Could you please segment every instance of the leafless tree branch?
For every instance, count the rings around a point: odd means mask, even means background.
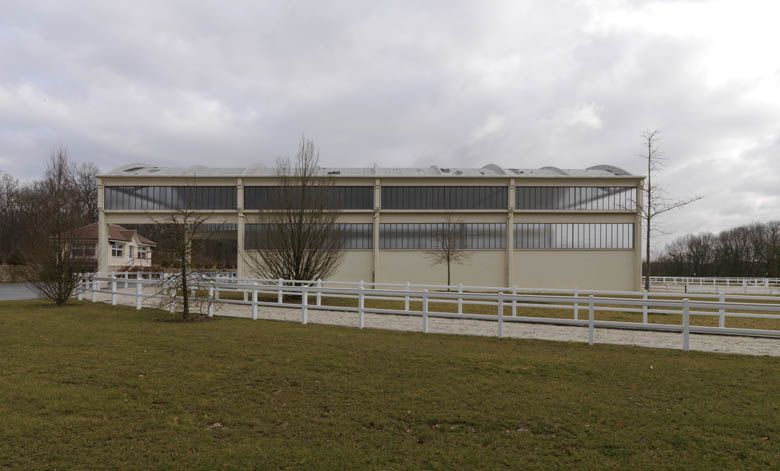
[[[247,231],[245,260],[249,268],[261,277],[274,279],[311,280],[326,278],[334,272],[342,260],[345,241],[345,235],[342,227],[337,221],[342,202],[336,200],[332,191],[328,191],[333,185],[333,180],[321,174],[318,152],[313,142],[302,138],[295,159],[277,159],[276,169],[279,185],[272,189],[257,219],[258,224],[250,226],[254,229]]]

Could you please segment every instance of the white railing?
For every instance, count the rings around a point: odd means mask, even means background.
[[[762,294],[780,294],[780,278],[756,277],[684,277],[662,276],[650,276],[651,289],[672,290],[687,292],[705,292],[716,293],[721,291],[728,292],[736,292]]]
[[[260,305],[300,309],[302,323],[307,323],[309,310],[343,311],[357,313],[359,327],[365,327],[365,314],[420,317],[422,332],[429,332],[429,318],[478,320],[496,323],[496,336],[503,337],[504,323],[532,323],[587,327],[589,343],[593,343],[594,329],[600,328],[682,333],[682,348],[688,350],[690,333],[733,335],[780,338],[780,328],[764,329],[726,326],[727,319],[759,319],[775,321],[780,326],[780,297],[720,293],[716,296],[704,294],[689,294],[683,299],[676,293],[520,288],[510,288],[458,285],[453,286],[398,283],[280,280],[244,280],[233,278],[218,278],[194,282],[193,289],[208,300],[208,315],[214,316],[214,304],[248,306],[252,319],[257,319]],[[137,309],[142,309],[144,302],[160,297],[158,288],[150,295],[144,292],[146,286],[159,288],[165,280],[141,278],[129,280],[115,276],[86,275],[77,296],[83,300],[85,295],[94,302],[99,294],[109,295],[110,302],[115,305],[120,299],[132,298]],[[637,321],[597,320],[595,313],[618,312],[637,316]],[[691,325],[690,316],[717,318],[718,326]],[[651,322],[650,316],[680,316],[680,324]],[[529,308],[553,310],[552,316],[522,315]],[[466,306],[483,306],[482,313],[467,312]],[[366,301],[386,301],[385,307],[368,306]],[[344,306],[333,303],[348,298],[354,305]],[[227,293],[240,293],[234,300]],[[438,309],[430,309],[433,303]]]

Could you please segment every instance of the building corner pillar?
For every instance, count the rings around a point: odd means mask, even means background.
[[[98,228],[96,252],[97,264],[97,271],[100,273],[109,273],[110,250],[109,245],[109,236],[108,225],[106,221],[104,195],[104,187],[101,179],[99,177],[97,181],[98,199]]]
[[[635,213],[634,246],[635,261],[634,274],[634,290],[639,291],[643,290],[644,286],[642,282],[643,272],[642,246],[643,240],[643,224],[642,209],[644,202],[644,196],[643,192],[644,186],[644,178],[638,182],[636,189],[636,204]]]
[[[237,247],[236,274],[239,279],[247,278],[248,275],[246,267],[245,240],[245,226],[244,203],[244,189],[242,179],[238,179],[237,184]]]
[[[514,280],[515,280],[513,263],[514,245],[514,221],[515,199],[515,179],[510,179],[508,187],[508,206],[506,226],[506,247],[505,270],[505,286],[510,287],[514,285]]]
[[[380,179],[376,178],[374,186],[374,208],[372,224],[372,282],[379,282],[381,278],[379,275],[380,266],[379,262],[380,226],[381,200],[381,184]]]

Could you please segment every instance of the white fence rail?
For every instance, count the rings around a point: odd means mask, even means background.
[[[683,350],[689,350],[689,334],[714,334],[780,338],[780,297],[721,293],[716,296],[691,293],[682,298],[678,292],[641,292],[491,287],[458,285],[451,286],[398,283],[241,279],[203,276],[203,281],[196,282],[192,288],[199,297],[208,301],[208,315],[213,316],[215,304],[246,306],[253,319],[257,319],[259,307],[270,306],[298,309],[302,323],[308,323],[309,310],[342,311],[357,313],[357,327],[364,328],[366,314],[420,317],[420,331],[429,332],[430,318],[476,320],[496,323],[496,336],[503,337],[505,323],[531,323],[586,327],[589,344],[594,343],[594,330],[598,328],[681,333]],[[77,296],[82,300],[86,295],[94,302],[99,294],[106,295],[112,304],[117,304],[120,298],[133,300],[137,310],[154,301],[166,281],[166,276],[126,278],[111,274],[86,275]],[[728,319],[751,319],[778,323],[770,329],[726,326]],[[596,318],[596,313],[616,312],[628,317],[636,316],[636,320],[605,320]],[[692,317],[717,319],[717,325],[698,325],[690,321]],[[676,320],[679,315],[679,324],[653,321],[658,319]],[[539,310],[551,310],[550,315],[539,315]],[[144,291],[151,287],[152,295]],[[480,306],[477,310],[466,306]],[[352,300],[345,306],[345,300]]]
[[[749,294],[767,294],[780,295],[780,278],[728,277],[683,277],[661,276],[650,276],[650,285],[652,290],[710,293],[727,292]]]

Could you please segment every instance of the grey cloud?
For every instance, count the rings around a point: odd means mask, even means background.
[[[387,2],[276,2],[250,3],[132,2],[0,2],[0,163],[0,169],[28,179],[39,174],[52,147],[67,145],[75,159],[95,161],[102,169],[133,161],[173,164],[247,165],[290,154],[302,133],[316,140],[326,165],[481,165],[492,162],[509,167],[581,167],[608,162],[642,173],[640,132],[647,127],[662,127],[668,167],[658,176],[672,195],[704,194],[705,199],[665,220],[669,232],[717,230],[731,224],[778,217],[778,196],[769,167],[777,170],[778,144],[766,136],[780,136],[780,105],[745,98],[757,85],[740,81],[705,87],[702,70],[706,40],[635,31],[589,31],[588,22],[611,7],[575,2]],[[653,2],[614,3],[618,8],[636,9]]]

